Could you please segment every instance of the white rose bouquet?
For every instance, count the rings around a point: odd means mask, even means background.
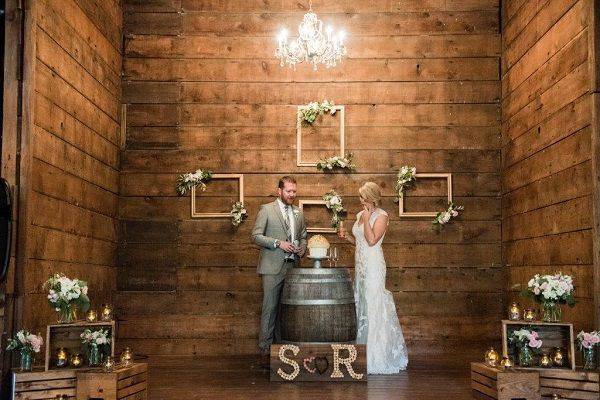
[[[100,329],[93,331],[89,329],[85,329],[81,334],[80,337],[85,350],[88,356],[88,362],[91,367],[94,367],[99,365],[102,359],[102,355],[106,353],[111,341],[108,329]]]
[[[556,322],[560,321],[562,314],[561,310],[558,304],[566,304],[572,308],[576,303],[574,296],[574,287],[572,277],[559,272],[553,275],[542,275],[536,274],[528,283],[528,287],[522,294],[533,299],[542,305],[543,309],[543,315],[542,320],[545,322]]]
[[[86,282],[78,279],[71,279],[61,274],[55,274],[44,283],[44,288],[48,290],[47,297],[51,306],[59,313],[59,322],[64,323],[70,323],[76,318],[75,311],[75,306],[84,313],[90,308],[90,301],[87,295],[88,291],[88,287]]]
[[[343,219],[343,215],[347,212],[344,207],[342,198],[333,189],[328,192],[322,197],[325,202],[326,207],[333,212],[332,213],[331,226],[337,229]]]
[[[329,112],[332,116],[336,113],[336,109],[334,107],[334,103],[325,100],[321,103],[317,102],[310,102],[305,106],[298,109],[298,115],[301,120],[309,124],[313,123],[319,115],[323,115],[325,112]]]
[[[202,191],[206,190],[206,184],[212,177],[212,172],[207,170],[198,169],[193,173],[186,173],[179,176],[178,179],[176,189],[179,195],[183,195],[194,187],[198,187],[199,186]]]
[[[317,169],[321,171],[330,171],[336,169],[346,169],[352,171],[356,169],[356,166],[353,162],[353,153],[348,153],[345,157],[337,156],[322,159],[317,162]]]

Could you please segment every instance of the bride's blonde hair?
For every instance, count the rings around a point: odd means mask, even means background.
[[[381,199],[381,188],[374,182],[365,182],[359,189],[359,193],[362,198],[366,201],[372,203],[375,207],[379,207]]]

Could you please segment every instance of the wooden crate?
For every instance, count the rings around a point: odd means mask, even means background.
[[[270,351],[270,380],[282,382],[315,381],[344,381],[367,382],[367,370],[366,345],[346,343],[289,343],[272,345]],[[337,375],[334,369],[334,355],[336,351],[341,359],[348,359],[351,351],[356,353],[356,359],[350,363],[352,371],[344,364],[339,365]],[[297,353],[295,355],[291,346],[296,346]]]
[[[523,328],[537,331],[543,343],[541,350],[551,352],[554,348],[558,347],[562,348],[566,358],[564,367],[554,367],[551,369],[556,369],[575,370],[575,350],[573,329],[573,325],[569,323],[555,323],[533,322],[502,320],[502,327],[503,356],[511,356],[514,361],[518,360],[518,355],[516,347],[510,345],[508,339],[512,332]],[[522,369],[547,370],[547,368],[535,367]]]
[[[473,397],[477,399],[492,400],[490,399],[505,400],[540,400],[539,372],[535,371],[518,371],[513,369],[507,370],[492,367],[480,362],[471,363],[471,385]]]
[[[81,341],[80,335],[85,329],[102,328],[108,329],[111,335],[111,355],[114,356],[115,343],[114,336],[116,331],[115,326],[115,321],[89,323],[85,321],[79,321],[71,324],[55,324],[47,326],[45,368],[46,371],[55,370],[61,370],[65,368],[57,368],[55,365],[55,358],[58,348],[63,347],[67,349],[71,355],[75,351],[83,353],[83,349]]]
[[[147,399],[147,363],[136,363],[129,367],[121,368],[109,373],[94,371],[77,373],[77,400],[87,400],[91,399],[100,400],[118,400],[122,399],[131,400],[143,400]]]
[[[76,399],[76,379],[75,372],[71,370],[66,370],[62,371],[45,371],[23,372],[13,372],[12,400],[39,399],[55,399],[57,395],[67,395],[69,399]]]
[[[578,369],[574,371],[570,370],[548,370],[540,371],[540,392],[544,398],[551,398],[553,394],[558,394],[563,399],[594,400],[600,399],[600,385],[599,380],[600,372],[594,371],[585,371]]]

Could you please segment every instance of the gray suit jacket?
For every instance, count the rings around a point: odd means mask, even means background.
[[[258,274],[279,274],[284,263],[285,252],[279,248],[274,247],[275,240],[286,241],[287,236],[284,219],[276,199],[275,201],[261,206],[261,208],[257,216],[252,233],[252,242],[262,247],[261,248],[258,270]],[[306,246],[307,240],[307,233],[303,213],[295,206],[293,206],[295,221],[295,236],[299,241],[301,246]]]

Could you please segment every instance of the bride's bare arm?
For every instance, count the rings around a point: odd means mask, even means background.
[[[373,246],[382,238],[386,231],[388,224],[388,215],[379,215],[374,224],[372,228],[367,220],[363,223],[365,238],[369,246]]]

